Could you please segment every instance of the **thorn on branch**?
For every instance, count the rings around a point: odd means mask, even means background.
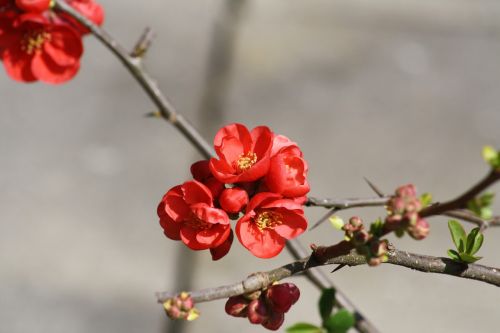
[[[143,58],[149,49],[155,36],[154,32],[150,27],[146,27],[133,49],[130,55],[133,58]]]
[[[374,192],[380,197],[384,197],[385,195],[381,190],[365,177],[363,177],[365,181]]]

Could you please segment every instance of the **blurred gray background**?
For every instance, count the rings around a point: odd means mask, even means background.
[[[339,198],[373,196],[361,177],[366,176],[387,192],[404,183],[414,182],[421,192],[432,192],[437,201],[459,194],[488,171],[479,153],[485,143],[500,147],[500,2],[455,0],[342,0],[248,0],[234,31],[235,39],[232,70],[228,72],[222,112],[212,115],[212,109],[199,106],[216,76],[210,72],[210,52],[215,24],[222,16],[224,0],[183,0],[100,0],[108,15],[104,26],[125,45],[131,48],[146,25],[154,28],[158,35],[145,63],[178,109],[211,139],[217,127],[236,121],[252,126],[265,124],[299,142],[310,165],[311,196]],[[182,244],[165,239],[158,223],[155,207],[165,191],[189,178],[189,165],[200,157],[182,136],[166,122],[142,117],[155,108],[117,60],[92,37],[88,37],[80,74],[71,83],[56,87],[40,84],[28,85],[12,82],[3,72],[0,76],[2,109],[0,123],[0,331],[8,333],[29,332],[165,332],[165,315],[155,300],[154,291],[176,289],[177,253],[187,254]],[[389,265],[376,268],[360,267],[344,269],[331,276],[335,282],[382,332],[492,332],[498,327],[499,289],[482,283],[438,275],[424,274]],[[251,272],[270,269],[291,260],[286,250],[275,260],[257,260],[236,242],[227,258],[213,263],[206,252],[195,255],[194,289],[239,281]],[[188,332],[265,332],[263,328],[225,315],[222,302],[200,304],[202,318],[188,325]],[[421,243],[407,238],[394,242],[398,248],[442,257],[452,245],[444,218],[433,218],[430,237]],[[295,278],[303,297],[287,315],[285,327],[297,321],[320,321],[315,309],[318,292],[302,278]],[[487,230],[481,264],[500,266],[500,230]],[[343,236],[326,224],[300,238],[306,243],[332,244]],[[368,220],[384,214],[382,208],[341,213],[345,219],[356,213]],[[325,213],[321,208],[309,208],[306,213],[312,222]]]

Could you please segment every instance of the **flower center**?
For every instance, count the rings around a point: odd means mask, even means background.
[[[33,53],[41,48],[46,41],[51,40],[51,34],[43,30],[38,30],[36,31],[27,32],[24,36],[21,43],[21,49],[29,55],[33,54]]]
[[[205,230],[210,229],[212,225],[200,219],[196,216],[193,213],[191,217],[191,218],[183,223],[185,224],[185,225],[193,229],[198,230]]]
[[[248,152],[248,153],[240,155],[237,161],[236,162],[236,166],[238,170],[238,171],[243,172],[251,168],[257,161],[257,156],[256,154],[252,152]]]
[[[259,230],[263,231],[265,229],[272,229],[277,226],[283,223],[282,218],[283,220],[283,218],[281,214],[276,212],[269,211],[266,211],[259,213],[255,219],[254,217],[254,221],[259,229]]]

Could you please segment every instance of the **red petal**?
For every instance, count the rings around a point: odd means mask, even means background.
[[[182,186],[183,197],[185,201],[188,205],[199,203],[205,203],[212,207],[213,201],[212,195],[210,191],[206,186],[199,182],[194,180],[195,181],[189,181],[185,182]]]
[[[192,164],[190,170],[192,175],[195,180],[202,182],[207,179],[207,178],[212,177],[209,166],[209,161],[207,160],[202,160]]]
[[[211,247],[203,244],[200,244],[196,239],[197,230],[195,230],[189,227],[183,226],[180,231],[180,236],[183,243],[193,250],[205,250],[209,248]]]
[[[64,67],[57,65],[46,53],[42,52],[36,52],[33,58],[31,66],[32,71],[35,77],[36,77],[41,81],[52,84],[60,84],[65,82],[73,78],[77,73],[79,69],[79,62],[72,66]]]
[[[265,230],[261,231],[247,214],[238,221],[236,228],[236,233],[240,243],[254,255],[260,258],[270,258],[279,254],[285,245],[285,239],[272,230]]]
[[[252,139],[250,133],[247,128],[243,125],[238,123],[234,123],[226,126],[220,129],[217,133],[214,139],[214,146],[218,156],[221,156],[219,149],[222,143],[223,138],[232,137],[236,138],[243,144],[243,148],[245,152],[250,151],[252,144]]]
[[[256,194],[250,201],[247,206],[246,211],[247,213],[254,210],[258,207],[259,207],[263,204],[267,204],[276,200],[282,198],[282,196],[278,194],[269,192],[263,192]]]
[[[181,185],[178,185],[167,192],[166,196],[164,197],[165,203],[165,210],[168,215],[174,220],[178,222],[182,221],[189,217],[191,212],[189,206],[185,202],[182,196],[183,195]]]
[[[83,46],[81,36],[69,28],[62,26],[55,26],[51,31],[51,40],[44,43],[44,50],[56,64],[63,67],[72,66],[78,63],[83,51]]]
[[[160,224],[164,230],[164,234],[169,238],[173,240],[180,240],[180,230],[182,226],[182,224],[174,221],[167,215],[163,215],[160,219]]]
[[[269,128],[265,126],[258,126],[251,131],[252,145],[251,149],[257,156],[259,160],[265,158],[269,158],[272,146],[273,140],[273,134]]]
[[[235,176],[235,170],[224,161],[223,160],[219,160],[212,158],[209,165],[212,173],[215,178],[224,183],[234,183],[238,178],[236,174]]]
[[[202,221],[213,224],[218,224],[227,225],[230,223],[228,215],[222,210],[217,208],[213,208],[204,203],[199,203],[190,206],[191,210],[195,215],[198,218]]]
[[[275,227],[274,226],[274,231],[282,237],[286,239],[291,239],[295,238],[304,232],[307,228],[307,221],[303,215],[284,209],[279,209],[275,210],[282,215],[283,219],[283,223]]]
[[[196,233],[196,241],[200,244],[202,244],[212,248],[216,247],[222,244],[229,236],[231,229],[228,225],[226,226],[220,225],[216,225],[209,229],[201,230]]]
[[[7,73],[12,79],[23,82],[32,82],[37,80],[31,69],[32,56],[28,55],[16,45],[15,47],[5,49],[2,54],[4,66]]]
[[[231,247],[234,238],[232,230],[230,230],[230,233],[228,238],[220,245],[214,248],[211,248],[210,251],[212,258],[213,262],[220,259],[226,255],[229,251]]]
[[[219,149],[219,154],[220,158],[225,160],[227,164],[232,166],[239,158],[239,157],[245,153],[244,148],[242,142],[238,139],[234,137],[227,137],[223,138]]]
[[[271,153],[271,157],[276,155],[279,151],[286,147],[294,146],[298,148],[297,144],[285,136],[281,135],[275,135],[273,138],[273,143]],[[299,152],[301,153],[300,150],[299,148]]]

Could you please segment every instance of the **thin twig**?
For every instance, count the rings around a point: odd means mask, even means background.
[[[174,107],[159,88],[156,82],[142,66],[140,59],[130,56],[127,50],[123,47],[108,33],[103,29],[97,26],[69,5],[64,0],[55,0],[55,9],[65,12],[73,17],[90,30],[95,37],[99,40],[119,59],[148,95],[158,109],[163,119],[167,120],[177,128],[205,158],[209,158],[214,154],[211,146],[191,124],[180,114],[176,111]]]
[[[302,272],[311,268],[322,265],[343,264],[350,266],[356,266],[366,264],[366,260],[364,256],[358,254],[354,251],[344,255],[336,256],[329,258],[323,263],[319,263],[311,256],[288,264],[270,271],[253,274],[243,281],[233,284],[212,288],[189,292],[194,301],[198,303],[221,299],[252,292],[266,287],[273,282],[281,280]],[[387,263],[405,267],[423,272],[443,274],[480,281],[500,287],[500,269],[476,264],[465,264],[457,262],[447,258],[436,257],[411,253],[406,251],[392,250],[389,254]],[[177,293],[165,292],[160,292],[156,294],[158,302],[162,303],[171,298],[177,295]]]

